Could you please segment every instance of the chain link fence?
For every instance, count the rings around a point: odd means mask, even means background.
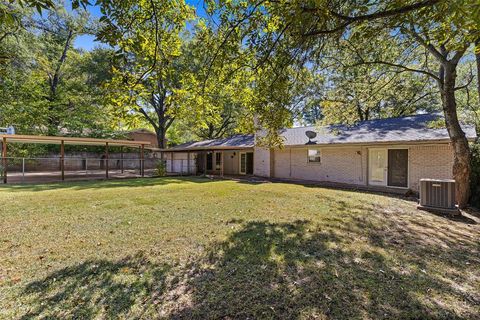
[[[157,175],[157,171],[158,165],[162,160],[155,158],[138,159],[112,158],[106,159],[105,157],[97,158],[65,157],[62,162],[62,158],[26,158],[10,157],[1,160],[0,165],[1,183],[21,183],[50,182],[68,180],[82,180],[130,177],[153,176]]]

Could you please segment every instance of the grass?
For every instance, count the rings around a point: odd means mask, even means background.
[[[477,319],[480,312],[480,219],[474,215],[452,219],[417,210],[414,202],[389,196],[278,183],[257,184],[231,181],[214,181],[198,178],[160,178],[102,182],[85,182],[31,186],[6,186],[0,189],[0,319],[73,318],[79,319],[102,318],[148,319],[155,318],[181,319],[210,318],[355,319]]]

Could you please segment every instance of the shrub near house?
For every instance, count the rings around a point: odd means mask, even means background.
[[[470,201],[473,206],[480,208],[480,142],[476,142],[478,143],[473,144],[471,149],[472,153],[472,166],[471,187],[471,199]]]

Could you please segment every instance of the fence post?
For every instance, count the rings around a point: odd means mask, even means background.
[[[141,176],[144,177],[144,146],[142,143],[141,147],[140,162],[140,166]]]
[[[123,150],[123,146],[119,148],[121,148],[121,172],[123,175],[124,171],[124,159]]]

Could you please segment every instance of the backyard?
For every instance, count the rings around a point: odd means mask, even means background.
[[[126,180],[36,185],[11,185],[0,188],[0,319],[59,318],[159,318],[182,319],[202,318],[369,319],[477,319],[480,312],[480,221],[478,213],[470,212],[458,220],[417,210],[415,201],[384,195],[281,183],[256,183],[244,181],[211,180],[203,178],[149,178]]]

